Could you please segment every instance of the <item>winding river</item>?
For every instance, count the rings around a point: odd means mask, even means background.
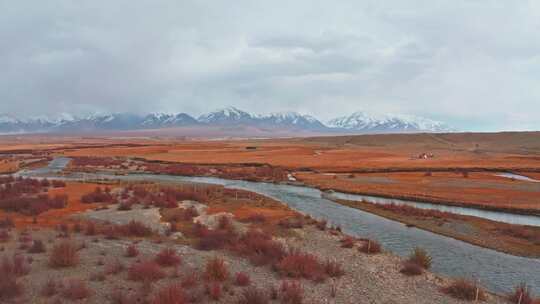
[[[513,287],[522,282],[526,282],[535,293],[540,293],[540,259],[519,257],[483,248],[450,238],[415,228],[408,228],[403,224],[369,213],[338,204],[330,200],[321,197],[321,190],[306,187],[253,182],[206,177],[192,177],[146,174],[136,174],[124,176],[118,176],[107,174],[74,174],[70,179],[84,179],[104,178],[136,181],[143,180],[170,182],[198,182],[223,185],[228,188],[244,189],[266,195],[282,202],[294,209],[317,218],[324,218],[333,224],[341,226],[344,232],[355,236],[372,238],[377,240],[388,250],[400,256],[407,256],[416,245],[425,248],[433,257],[433,272],[452,277],[464,277],[477,279],[491,291],[502,293],[510,291]],[[29,176],[53,177],[69,160],[62,158],[54,160],[49,167],[33,171],[18,172],[18,175]]]

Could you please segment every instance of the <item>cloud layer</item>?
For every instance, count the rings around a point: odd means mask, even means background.
[[[138,1],[6,1],[0,2],[0,111],[24,116],[55,115],[61,112],[147,112],[158,111],[200,113],[230,104],[252,112],[293,110],[328,118],[359,110],[413,114],[444,120],[462,129],[479,130],[499,130],[540,129],[540,38],[540,5],[538,1],[383,1],[318,1]]]

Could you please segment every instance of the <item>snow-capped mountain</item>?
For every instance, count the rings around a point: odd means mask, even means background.
[[[205,114],[201,115],[198,119],[199,122],[207,124],[221,124],[225,125],[234,124],[248,124],[254,122],[254,117],[250,114],[244,111],[238,109],[234,107],[229,107],[221,109]]]
[[[298,129],[317,130],[322,130],[327,128],[326,126],[314,117],[309,115],[303,115],[296,112],[280,112],[276,113],[272,113],[265,115],[257,116],[257,119],[261,125],[272,126],[289,127]]]
[[[314,117],[293,112],[283,112],[260,115],[254,115],[233,107],[229,107],[204,114],[197,119],[185,113],[168,114],[164,113],[155,113],[143,115],[126,113],[94,114],[82,117],[74,116],[67,113],[60,114],[57,118],[51,119],[42,117],[36,118],[21,119],[7,114],[0,114],[0,133],[33,133],[54,132],[67,133],[153,129],[170,128],[192,126],[191,127],[235,130],[229,127],[248,127],[253,130],[257,129],[267,133],[288,131],[291,135],[296,132],[337,133],[390,133],[413,132],[442,132],[453,131],[443,123],[425,118],[405,115],[377,114],[368,114],[364,112],[358,112],[331,120],[328,124],[324,124]]]
[[[172,114],[158,113],[153,113],[144,117],[144,119],[140,125],[146,128],[155,128],[168,127],[181,126],[194,125],[199,124],[197,120],[191,116],[185,113]]]
[[[330,120],[327,125],[332,128],[354,131],[359,131],[367,133],[380,133],[403,132],[447,132],[453,130],[441,122],[435,121],[427,118],[409,115],[393,114],[373,114],[359,111],[347,116],[340,117]]]

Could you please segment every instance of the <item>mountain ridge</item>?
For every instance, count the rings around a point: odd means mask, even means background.
[[[359,111],[348,115],[335,118],[324,123],[315,117],[295,112],[277,112],[265,114],[254,114],[231,107],[227,107],[203,114],[196,118],[186,113],[158,113],[141,114],[123,113],[93,114],[82,117],[72,115],[68,113],[62,113],[59,118],[51,119],[46,117],[22,119],[9,114],[0,114],[0,133],[6,134],[19,133],[44,133],[61,132],[72,133],[98,131],[112,131],[135,130],[157,129],[183,127],[211,127],[222,128],[236,126],[245,126],[270,130],[282,130],[333,133],[392,133],[415,132],[450,132],[454,130],[441,122],[422,117],[399,114],[375,114]]]

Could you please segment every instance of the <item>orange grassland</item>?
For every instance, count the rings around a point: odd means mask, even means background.
[[[67,207],[60,209],[51,209],[37,216],[37,223],[33,223],[33,217],[22,215],[18,213],[8,213],[0,210],[0,218],[7,216],[12,218],[17,228],[23,228],[36,226],[41,227],[54,227],[61,223],[65,223],[66,218],[76,213],[81,212],[98,207],[101,204],[85,204],[81,203],[81,197],[85,194],[92,192],[98,185],[89,183],[84,183],[68,182],[65,188],[56,188],[50,189],[48,193],[53,196],[56,194],[68,194],[68,203]]]
[[[137,157],[148,160],[197,164],[267,164],[288,169],[306,184],[323,188],[329,188],[350,192],[397,196],[418,197],[435,201],[456,201],[461,203],[520,209],[540,209],[540,183],[516,181],[494,176],[494,172],[477,172],[483,170],[519,172],[530,177],[540,178],[540,132],[517,132],[510,133],[401,134],[324,137],[257,140],[225,140],[121,139],[116,142],[110,138],[92,138],[87,141],[93,146],[84,146],[85,140],[80,138],[72,141],[64,139],[49,144],[55,147],[54,153],[70,156]],[[473,170],[467,179],[454,171]],[[433,158],[419,160],[418,155],[424,153],[433,154]],[[433,171],[432,177],[424,177],[425,171]],[[388,182],[379,182],[382,177]],[[391,174],[384,171],[398,171]],[[354,178],[347,177],[354,172]]]

